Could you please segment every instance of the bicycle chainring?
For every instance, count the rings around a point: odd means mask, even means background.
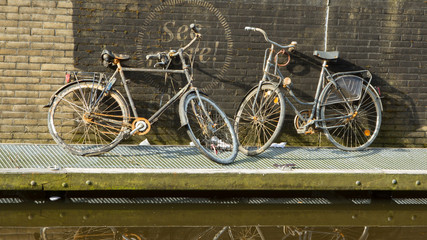
[[[298,132],[303,131],[300,133],[309,134],[313,134],[317,132],[317,129],[314,128],[313,124],[309,125],[311,126],[304,129],[302,131],[302,128],[307,124],[306,119],[308,119],[309,118],[311,114],[311,110],[302,110],[301,112],[300,110],[300,115],[305,119],[301,119],[298,115],[295,116],[294,121],[294,126],[297,131]],[[300,131],[298,131],[299,129]]]
[[[135,133],[136,135],[140,135],[141,136],[147,134],[151,129],[151,125],[149,121],[147,119],[143,118],[137,118],[133,121],[132,126],[132,130],[134,130],[137,126],[138,122],[143,121],[146,125],[146,127],[145,128],[140,130]]]

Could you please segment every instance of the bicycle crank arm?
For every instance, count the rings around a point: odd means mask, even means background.
[[[133,136],[135,134],[140,135],[144,135],[148,133],[151,129],[151,122],[148,120],[144,118],[137,118],[133,121],[132,126],[132,131],[128,134],[131,136]]]

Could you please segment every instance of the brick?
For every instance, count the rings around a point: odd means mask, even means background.
[[[39,93],[34,91],[15,91],[14,94],[15,97],[22,98],[35,98],[39,97]]]
[[[28,71],[26,70],[17,70],[11,69],[13,70],[7,69],[9,70],[4,70],[4,75],[18,77],[26,76],[28,75]]]
[[[15,27],[6,27],[5,29],[4,27],[4,32],[8,34],[28,34],[30,33],[30,29],[29,28]]]
[[[30,133],[16,132],[18,133],[14,133],[14,138],[26,140],[24,139],[37,139],[37,134],[35,133]]]
[[[71,14],[72,10],[63,8],[46,8],[28,7],[21,7],[20,6],[19,11],[21,14],[34,14],[34,16],[33,17],[38,20],[40,19],[36,18],[41,15],[62,15]]]
[[[68,15],[56,15],[55,18],[55,22],[72,22],[73,18],[72,16]]]
[[[31,4],[31,0],[20,0],[18,1],[8,1],[8,5],[11,6],[30,6]]]
[[[35,7],[52,8],[56,8],[57,6],[57,1],[51,1],[45,0],[43,1],[34,1],[32,6]]]
[[[46,29],[38,28],[35,28],[31,29],[31,34],[34,35],[40,35],[44,36],[49,35],[55,35],[55,30],[53,29]]]
[[[45,71],[47,70],[51,70],[64,71],[65,69],[64,65],[62,64],[41,64],[41,70]]]
[[[16,63],[10,62],[0,62],[0,69],[14,69],[16,67]]]
[[[16,6],[2,6],[1,8],[1,12],[8,13],[18,13],[19,8]]]
[[[1,103],[4,104],[25,104],[26,102],[26,98],[2,98]]]
[[[60,1],[56,4],[58,4],[57,7],[60,8],[64,8],[69,9],[73,7],[73,5],[72,1]]]
[[[32,77],[16,77],[14,81],[14,83],[21,84],[35,84],[40,82],[40,80],[36,78]]]
[[[6,57],[5,55],[4,61],[7,62],[28,62],[28,56],[19,56],[11,55],[7,55]]]
[[[29,58],[29,62],[32,63],[42,63],[51,62],[53,58],[52,57],[40,56],[30,56]]]
[[[54,46],[55,49],[62,50],[73,50],[75,46],[73,43],[55,43]]]
[[[40,70],[41,65],[39,64],[22,63],[17,63],[16,65],[16,69],[20,69],[35,70]]]
[[[34,49],[42,49],[44,50],[49,49],[53,50],[54,48],[54,44],[52,43],[44,43],[38,42],[34,42],[32,43],[31,44],[31,48]]]
[[[74,35],[73,30],[71,29],[56,29],[55,31],[55,35],[60,36],[69,36],[73,37]]]
[[[24,112],[5,111],[2,111],[2,118],[20,119],[25,119],[25,118],[27,114]],[[5,130],[4,128],[11,127],[20,127],[16,125],[12,126],[2,126],[2,131],[6,131]]]
[[[66,23],[58,22],[44,22],[43,24],[43,28],[46,29],[52,29],[50,28],[57,29],[61,29],[66,28]]]

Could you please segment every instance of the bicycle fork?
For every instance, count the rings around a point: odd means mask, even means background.
[[[195,105],[193,101],[192,104],[193,111],[199,124],[199,125],[205,134],[206,135],[208,135],[209,131],[215,132],[215,124],[211,118],[209,112],[207,111],[205,106],[202,101],[200,97],[200,94],[197,88],[194,88],[198,101],[197,105],[199,105],[202,112],[202,114],[200,114]],[[206,116],[206,120],[208,121],[204,121],[203,115],[204,116]]]

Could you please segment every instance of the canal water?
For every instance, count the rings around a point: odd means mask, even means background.
[[[372,239],[406,239],[415,240],[427,239],[427,199],[398,197],[382,199],[367,197],[350,198],[333,196],[287,197],[241,197],[233,198],[165,196],[159,197],[130,197],[125,198],[115,197],[66,197],[53,194],[47,198],[39,199],[32,199],[16,197],[0,198],[0,240],[81,239],[107,240],[126,239],[156,239],[160,240],[203,239],[234,240],[241,239],[279,240],[284,239],[313,240],[332,239],[336,240],[353,239],[359,240]]]

